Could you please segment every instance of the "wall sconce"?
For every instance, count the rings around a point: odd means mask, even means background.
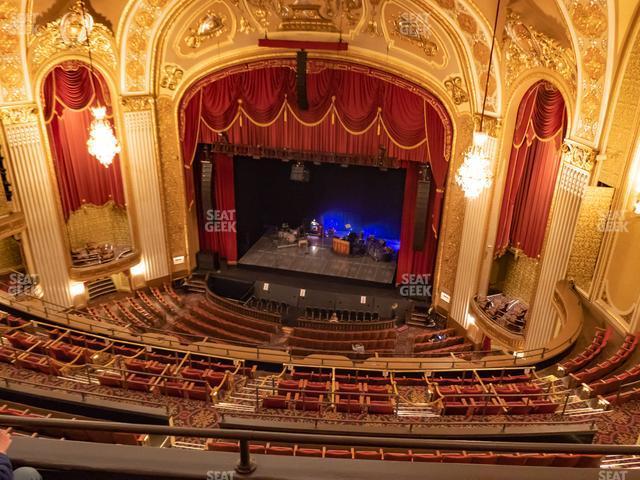
[[[633,211],[635,215],[640,215],[640,193],[634,204]]]
[[[84,295],[86,290],[85,287],[84,283],[78,282],[71,282],[69,287],[69,291],[72,298],[78,297]]]

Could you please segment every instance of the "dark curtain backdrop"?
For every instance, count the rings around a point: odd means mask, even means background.
[[[92,74],[85,65],[74,62],[55,67],[46,78],[43,89],[44,105],[44,113],[65,219],[84,204],[102,205],[110,201],[121,207],[125,207],[125,199],[120,167],[119,156],[115,157],[112,165],[108,169],[101,165],[96,158],[88,153],[87,143],[92,116],[89,108],[99,104],[107,107],[107,115],[111,118],[111,103],[108,89],[101,75],[97,73]]]
[[[560,163],[560,150],[567,124],[567,115],[565,103],[559,90],[546,82],[538,82],[526,93],[519,107],[501,210],[496,243],[496,254],[502,256],[510,246],[521,249],[526,256],[536,258],[541,252]]]
[[[403,273],[423,274],[432,273],[452,140],[452,130],[449,117],[439,101],[423,90],[382,73],[347,64],[311,61],[307,78],[309,109],[301,112],[297,106],[294,63],[278,61],[271,65],[262,62],[258,67],[246,66],[218,73],[195,84],[183,98],[180,111],[180,131],[188,199],[192,206],[194,198],[194,178],[192,166],[198,143],[218,143],[220,132],[225,132],[230,143],[326,153],[338,153],[371,156],[372,167],[381,145],[385,147],[389,156],[397,158],[401,167],[407,168],[407,186],[402,220],[414,217],[417,176],[414,163],[430,163],[434,184],[426,250],[414,253],[411,240],[401,243],[401,266],[398,270],[399,279]],[[412,227],[404,226],[402,238],[412,238]]]

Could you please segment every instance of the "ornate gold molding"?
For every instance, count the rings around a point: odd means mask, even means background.
[[[533,27],[525,25],[516,13],[510,13],[506,25],[507,36],[505,40],[504,54],[505,62],[505,77],[507,88],[512,87],[520,75],[534,68],[546,68],[560,75],[571,87],[574,93],[576,89],[576,74],[575,60],[571,51],[564,48],[556,41],[537,31]]]
[[[184,74],[184,72],[179,66],[171,64],[164,65],[162,77],[160,83],[161,88],[166,88],[172,91],[176,89]]]
[[[4,125],[22,124],[37,123],[37,106],[34,104],[26,104],[0,108],[0,119]]]
[[[9,236],[14,235],[19,233],[26,228],[25,218],[23,213],[19,212],[15,212],[0,218],[0,239],[5,238]]]
[[[392,18],[390,22],[392,26],[392,35],[401,37],[412,44],[419,47],[426,57],[433,57],[438,53],[439,49],[438,43],[432,40],[431,36],[426,33],[429,29],[424,20],[413,14],[406,12]]]
[[[2,57],[2,66],[0,70],[0,100],[7,102],[25,101],[27,89],[25,84],[24,65],[22,54],[22,44],[21,39],[33,26],[32,18],[26,18],[22,11],[22,0],[2,0],[0,4],[0,53]]]
[[[136,96],[121,96],[121,103],[125,112],[138,111],[148,110],[152,109],[154,104],[154,100],[153,96],[147,95],[140,95]]]
[[[37,29],[29,44],[29,56],[33,72],[58,52],[67,52],[80,53],[84,55],[88,54],[89,47],[86,43],[76,43],[65,41],[61,33],[61,18],[60,18]],[[114,71],[118,68],[115,41],[112,31],[103,24],[95,23],[89,36],[89,42],[92,55],[102,59]]]
[[[444,81],[444,85],[449,92],[455,105],[458,106],[464,103],[469,101],[469,97],[467,92],[464,87],[464,83],[462,77],[458,76],[453,76]]]
[[[590,173],[594,167],[596,154],[595,150],[590,147],[569,140],[565,140],[561,147],[562,161],[565,163]]]
[[[193,49],[197,49],[201,46],[203,41],[221,36],[227,28],[226,23],[226,15],[210,10],[209,9],[204,16],[200,18],[195,26],[189,29],[189,32],[184,40],[187,46]]]
[[[480,125],[482,122],[482,130],[487,133],[490,137],[498,138],[500,134],[502,126],[502,119],[492,116],[484,115],[483,119],[481,118],[481,114],[478,113],[474,115],[474,123],[475,131],[480,131]]]

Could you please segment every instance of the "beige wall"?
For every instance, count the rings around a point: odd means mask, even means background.
[[[0,240],[0,274],[5,274],[12,270],[19,270],[23,264],[20,247],[17,241],[12,237],[8,237]]]
[[[83,246],[90,242],[101,243],[109,243],[115,245],[130,246],[131,242],[127,214],[125,210],[116,206],[112,202],[101,206],[85,205],[78,210],[72,213],[67,223],[67,229],[71,248],[78,248]]]

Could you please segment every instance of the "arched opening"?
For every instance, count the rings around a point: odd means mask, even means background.
[[[395,249],[397,276],[394,267],[384,283],[402,283],[410,275],[432,276],[435,263],[438,237],[453,135],[451,121],[442,103],[431,94],[415,85],[374,69],[331,61],[313,60],[309,62],[306,79],[307,103],[306,109],[297,89],[295,62],[288,60],[276,60],[218,72],[199,81],[189,89],[182,100],[180,110],[180,131],[185,168],[188,201],[198,209],[200,251],[214,254],[230,262],[235,262],[245,249],[239,236],[219,223],[207,231],[211,223],[234,221],[238,197],[232,189],[239,179],[234,174],[240,157],[271,159],[289,161],[292,175],[299,167],[302,181],[309,171],[332,168],[362,169],[361,182],[371,182],[370,205],[385,195],[385,177],[395,196],[388,201],[399,207],[387,217],[397,220],[396,238],[384,239],[386,246],[400,244]],[[343,231],[367,239],[384,230],[374,218],[360,221],[356,211],[354,222],[340,211],[334,226],[329,220],[324,207],[307,210],[308,220],[323,217],[325,230]],[[244,219],[237,217],[237,227],[241,230]],[[370,211],[381,213],[385,209],[374,207]],[[354,189],[360,180],[353,178]],[[363,241],[368,253],[370,243]]]
[[[567,129],[567,109],[561,91],[549,82],[541,81],[534,84],[524,95],[518,107],[499,219],[495,247],[495,257],[490,278],[488,298],[479,298],[479,305],[498,326],[504,328],[508,333],[522,337],[525,333],[527,312],[535,291],[540,264],[561,158],[561,148]]]
[[[92,117],[91,108],[98,106],[106,107],[108,120],[113,129],[113,116],[111,96],[103,75],[80,62],[70,61],[54,67],[45,78],[42,95],[46,125],[71,255],[73,267],[87,267],[110,262],[132,253],[132,243],[127,212],[120,157],[116,155],[111,166],[105,168],[89,153],[87,144]]]

